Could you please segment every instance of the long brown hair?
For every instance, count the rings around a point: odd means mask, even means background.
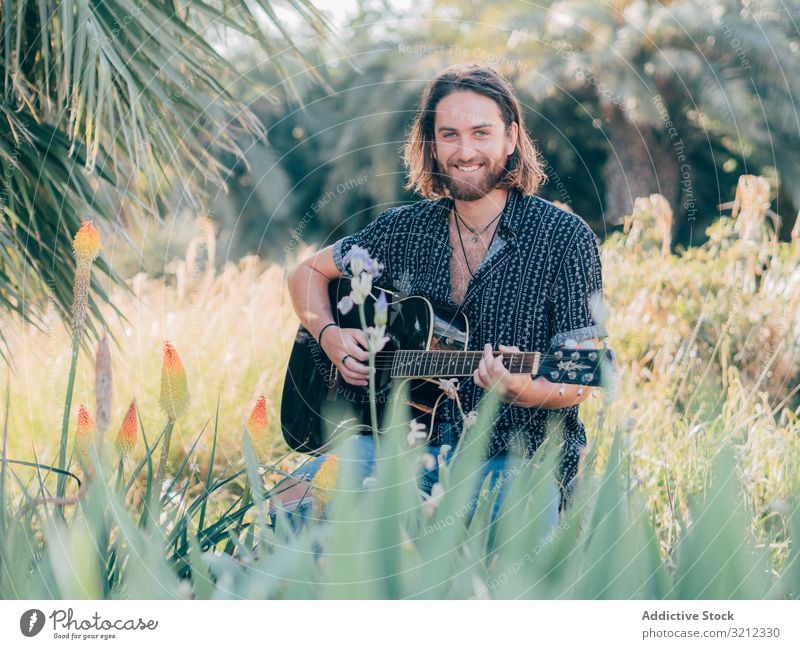
[[[446,96],[454,92],[469,90],[485,96],[495,101],[500,110],[507,132],[515,121],[518,125],[518,139],[514,152],[507,157],[506,173],[497,186],[505,189],[516,188],[527,194],[535,194],[546,180],[544,165],[537,149],[524,127],[523,115],[520,104],[507,80],[491,67],[474,64],[457,64],[447,68],[428,84],[423,92],[418,110],[407,136],[404,151],[404,161],[410,177],[405,188],[412,189],[429,200],[450,195],[436,170],[434,154],[435,133],[434,129],[436,105]]]

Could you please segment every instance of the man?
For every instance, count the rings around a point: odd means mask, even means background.
[[[426,198],[422,202],[386,210],[368,227],[325,248],[289,273],[289,290],[296,313],[348,384],[365,386],[368,382],[366,339],[361,329],[340,329],[333,322],[327,289],[329,281],[349,273],[342,259],[355,244],[365,249],[385,267],[377,283],[383,287],[425,296],[433,302],[462,308],[470,322],[469,348],[485,350],[475,375],[458,385],[459,401],[465,413],[475,409],[484,391],[496,385],[505,404],[499,412],[489,447],[487,470],[501,469],[510,450],[530,456],[546,438],[548,420],[560,422],[563,433],[562,459],[558,478],[564,507],[577,469],[580,448],[586,444],[584,427],[578,416],[578,406],[589,394],[589,390],[508,372],[491,351],[547,351],[566,344],[596,344],[606,332],[593,316],[592,302],[602,294],[601,265],[595,236],[583,220],[534,195],[545,179],[542,162],[524,126],[520,105],[507,81],[492,68],[461,64],[445,70],[427,85],[405,147],[405,161],[409,174],[408,186]],[[437,425],[430,435],[432,450],[455,445],[462,426],[455,400],[447,400],[437,413]],[[372,462],[371,436],[363,436],[364,458],[368,465]]]

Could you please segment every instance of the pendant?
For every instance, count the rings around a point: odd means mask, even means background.
[[[471,239],[472,243],[475,244],[478,242],[478,234],[476,233],[475,235],[474,233]]]

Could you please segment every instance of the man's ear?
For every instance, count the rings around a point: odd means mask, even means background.
[[[509,126],[509,132],[508,137],[510,141],[509,144],[509,150],[507,150],[507,155],[513,154],[517,146],[519,133],[519,126],[517,122],[512,122]]]

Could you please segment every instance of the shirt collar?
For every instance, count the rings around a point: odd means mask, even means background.
[[[522,199],[522,193],[516,188],[511,188],[508,192],[508,201],[505,209],[505,213],[501,218],[499,226],[499,234],[504,233],[512,235],[518,234],[520,229],[523,210]],[[446,197],[438,200],[439,208],[446,217],[449,213],[452,208],[452,199]]]
[[[508,194],[508,201],[505,212],[499,225],[500,233],[505,232],[514,235],[518,234],[521,223],[520,223],[523,211],[522,198],[521,192],[515,188],[510,188]]]

